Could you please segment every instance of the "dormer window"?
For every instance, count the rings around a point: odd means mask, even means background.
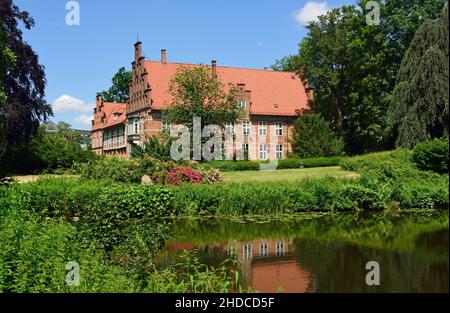
[[[244,108],[245,110],[246,106],[246,101],[241,99],[242,100],[238,100],[237,102],[237,106],[240,108]]]
[[[113,117],[115,121],[116,119],[117,121],[119,114],[118,113],[114,113]]]

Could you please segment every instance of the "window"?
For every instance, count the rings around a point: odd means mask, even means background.
[[[225,126],[225,130],[227,135],[234,135],[234,123],[232,122],[227,122]]]
[[[139,124],[138,120],[135,120],[134,123],[134,133],[132,134],[138,134],[139,132]]]
[[[243,253],[244,259],[251,259],[252,257],[252,245],[250,244],[245,244],[243,247]]]
[[[116,120],[118,119],[118,113],[114,113],[114,117],[113,115],[115,121]]]
[[[237,106],[240,108],[244,108],[245,110],[246,106],[246,101],[244,100],[238,100],[237,102]]]
[[[242,148],[244,160],[248,160],[249,150],[249,145],[248,143],[244,143],[243,145],[242,143]]]
[[[282,159],[283,157],[283,145],[281,144],[277,144],[276,147],[276,159]]]
[[[282,242],[278,242],[276,245],[276,255],[279,256],[283,255],[284,253],[284,244]]]
[[[259,135],[267,135],[267,131],[266,122],[262,122],[260,121],[258,125],[259,133]]]
[[[260,248],[260,256],[263,257],[267,257],[268,255],[268,244],[266,243],[261,243]]]
[[[244,121],[242,125],[243,127],[243,135],[250,135],[250,122],[248,121]]]
[[[281,122],[275,122],[275,135],[277,136],[281,136],[283,135],[283,131],[282,126],[283,128],[283,123]]]
[[[170,123],[169,119],[167,115],[163,114],[162,117],[162,132],[166,133],[170,133]]]
[[[262,160],[267,160],[267,145],[265,144],[260,144],[259,147],[259,159]]]

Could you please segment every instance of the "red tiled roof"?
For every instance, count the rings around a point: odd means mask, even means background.
[[[269,70],[250,69],[221,66],[216,67],[219,79],[226,85],[230,83],[234,84],[245,83],[245,89],[251,91],[251,104],[250,109],[251,114],[266,115],[275,115],[296,116],[300,110],[308,108],[307,96],[301,80],[294,72],[281,72]],[[153,109],[163,109],[171,103],[171,97],[168,91],[169,82],[180,66],[184,66],[195,67],[200,65],[167,62],[164,64],[159,61],[145,61],[145,68],[148,73],[149,83],[151,88],[152,106]]]
[[[126,103],[103,102],[102,109],[102,113],[104,117],[104,122],[101,124],[93,128],[94,130],[99,129],[101,129],[109,127],[123,123],[126,119]],[[117,119],[113,119],[115,114],[118,114]]]

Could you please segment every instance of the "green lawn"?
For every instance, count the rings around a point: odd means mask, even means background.
[[[358,175],[354,172],[342,170],[338,165],[334,167],[323,167],[299,169],[287,169],[268,171],[248,171],[226,172],[222,173],[225,182],[232,182],[255,181],[261,182],[268,181],[293,181],[303,179],[309,177],[321,177],[330,176],[337,177],[354,178]]]

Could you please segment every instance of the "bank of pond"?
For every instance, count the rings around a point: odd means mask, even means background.
[[[431,180],[413,181],[399,186],[389,181],[366,181],[362,178],[350,180],[329,177],[287,183],[195,185],[188,184],[175,187],[156,185],[136,185],[78,179],[43,179],[27,184],[14,184],[0,189],[0,290],[4,292],[225,292],[248,291],[336,292],[357,291],[448,291],[448,233],[448,180],[448,176],[440,175]],[[376,287],[365,284],[365,263],[376,260],[381,267],[382,283]],[[80,269],[79,286],[68,285],[66,263],[76,261]]]

